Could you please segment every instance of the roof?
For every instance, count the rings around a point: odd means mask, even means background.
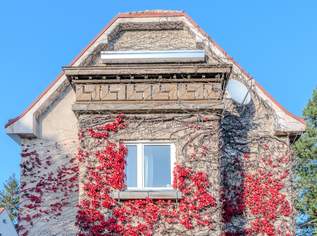
[[[0,208],[0,215],[3,211],[4,212],[5,209],[4,208]]]
[[[288,124],[294,125],[293,131],[297,131],[301,132],[305,130],[305,120],[289,112],[280,104],[257,82],[230,56],[212,39],[208,35],[205,31],[204,31],[194,22],[192,18],[182,11],[153,10],[153,11],[132,12],[126,13],[121,13],[114,17],[102,30],[74,59],[68,66],[74,66],[101,37],[109,29],[118,21],[131,18],[154,18],[161,17],[172,18],[176,17],[184,19],[187,23],[192,25],[198,33],[202,35],[209,40],[211,46],[227,59],[227,61],[233,64],[244,76],[248,81],[253,81],[257,91],[261,94],[264,99],[269,102],[270,105],[280,112],[281,119],[287,120]],[[62,71],[57,77],[39,97],[24,111],[17,117],[8,121],[9,122],[5,125],[8,134],[13,133],[21,133],[26,126],[33,123],[33,115],[38,106],[47,98],[49,94],[59,86],[65,77]],[[29,129],[28,132],[32,133],[34,129]],[[19,121],[21,123],[19,127],[16,125]]]

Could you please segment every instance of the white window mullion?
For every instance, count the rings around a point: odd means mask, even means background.
[[[137,185],[138,189],[142,189],[143,187],[143,167],[143,144],[137,144]]]
[[[142,179],[142,183],[141,188],[144,189],[145,182],[144,169],[145,171],[144,167],[145,169],[144,160],[144,145],[142,142],[141,147],[141,163],[142,167],[140,175],[141,175]]]

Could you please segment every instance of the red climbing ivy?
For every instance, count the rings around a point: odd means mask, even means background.
[[[181,224],[186,229],[191,229],[197,225],[212,227],[212,215],[205,213],[204,210],[209,207],[216,207],[216,201],[209,191],[210,185],[207,174],[202,172],[196,172],[187,167],[176,165],[174,171],[174,181],[173,186],[181,192],[184,196],[177,202],[174,200],[154,200],[149,198],[137,200],[128,200],[119,202],[111,197],[111,191],[116,190],[122,190],[126,187],[124,181],[125,158],[127,151],[126,147],[121,143],[114,143],[109,140],[110,135],[126,127],[123,114],[116,116],[114,122],[105,124],[94,129],[90,128],[86,131],[91,138],[104,140],[104,147],[100,150],[93,152],[93,158],[98,160],[98,164],[88,166],[86,180],[83,186],[85,197],[81,202],[77,217],[77,224],[81,231],[80,236],[87,235],[105,235],[113,233],[123,235],[152,235],[155,225],[159,222],[165,222],[171,224]],[[80,151],[77,158],[82,162],[91,155]]]
[[[270,236],[281,235],[289,236],[293,235],[287,224],[283,223],[276,224],[278,218],[284,217],[288,217],[292,215],[292,208],[286,196],[282,191],[285,186],[284,182],[289,176],[288,170],[283,171],[283,165],[289,164],[290,160],[289,154],[281,154],[273,156],[269,149],[269,145],[265,144],[261,147],[264,149],[263,153],[257,156],[257,166],[252,172],[252,170],[246,173],[240,170],[240,177],[243,181],[238,185],[230,186],[223,190],[221,196],[223,204],[223,217],[224,223],[230,223],[234,217],[241,216],[247,212],[251,217],[247,226],[240,232],[228,232],[223,235],[227,236],[236,235],[257,235],[262,234]],[[250,154],[246,153],[243,156],[243,162],[249,164]],[[225,174],[224,174],[224,179],[229,177]]]
[[[21,169],[23,178],[21,182],[20,190],[23,200],[29,202],[22,206],[24,210],[24,214],[20,214],[18,218],[19,226],[18,225],[19,234],[23,236],[28,235],[28,230],[23,225],[24,221],[28,224],[33,225],[35,221],[39,220],[48,222],[53,217],[57,217],[61,215],[64,207],[69,205],[69,197],[71,193],[78,192],[78,173],[79,171],[78,166],[75,162],[75,158],[69,158],[69,164],[60,166],[54,171],[49,171],[52,165],[53,159],[51,155],[48,155],[41,160],[39,154],[35,151],[25,147],[22,151]],[[48,206],[43,206],[43,203],[48,194],[53,194],[58,193],[59,197],[55,198]],[[33,181],[27,182],[23,181],[30,177]]]
[[[81,130],[79,139],[91,138],[97,144],[95,150],[79,150],[76,157],[81,166],[86,167],[86,173],[83,177],[82,192],[83,196],[78,208],[76,223],[79,229],[79,236],[93,235],[97,236],[113,234],[134,236],[135,235],[152,235],[158,228],[161,223],[167,224],[172,227],[178,225],[182,226],[184,231],[200,227],[212,230],[218,222],[214,221],[218,216],[211,214],[222,208],[222,218],[224,224],[232,222],[234,217],[247,215],[250,219],[242,231],[236,232],[224,230],[226,236],[235,235],[292,235],[287,223],[276,223],[280,217],[288,217],[292,215],[292,208],[286,196],[283,192],[285,179],[290,177],[286,167],[290,161],[289,155],[267,155],[270,148],[269,144],[262,145],[264,155],[258,155],[257,160],[258,166],[253,170],[245,172],[237,167],[238,178],[242,179],[239,184],[226,186],[221,192],[219,202],[213,197],[211,182],[207,173],[195,170],[183,164],[177,164],[174,168],[173,187],[182,194],[182,198],[175,200],[155,200],[150,198],[137,200],[117,200],[111,197],[111,191],[126,189],[125,182],[125,169],[127,149],[124,144],[112,140],[112,135],[124,130],[128,126],[124,114],[119,114],[113,121],[97,127]],[[52,217],[61,215],[64,207],[69,204],[68,200],[70,193],[78,191],[78,180],[79,169],[75,158],[70,158],[70,165],[62,165],[55,171],[49,171],[54,159],[49,155],[41,159],[36,151],[25,148],[22,152],[21,170],[24,178],[31,177],[35,179],[30,187],[29,183],[21,181],[21,192],[28,202],[23,205],[27,212],[19,217],[20,222],[32,225],[36,219],[48,220]],[[44,194],[63,193],[62,197],[53,202],[46,208],[42,207]],[[191,161],[199,161],[199,156],[206,156],[209,148],[203,145],[199,153],[191,153]],[[245,153],[239,162],[250,163],[251,154]],[[20,224],[20,234],[26,236],[29,232]],[[241,157],[237,157],[233,161],[234,166]],[[229,178],[225,172],[222,179]]]

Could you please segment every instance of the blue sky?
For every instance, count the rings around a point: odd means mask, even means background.
[[[219,44],[284,106],[290,111],[300,116],[303,108],[317,85],[317,76],[315,72],[317,65],[317,13],[317,1],[274,0],[258,1],[246,0],[242,1],[230,0],[225,1],[175,0],[129,0],[92,0],[88,1],[80,0],[32,0],[28,1],[2,0],[0,4],[0,73],[2,87],[0,95],[1,110],[0,117],[0,124],[4,125],[8,119],[16,116],[22,111],[41,93],[60,71],[61,67],[68,64],[104,26],[109,20],[119,12],[150,9],[171,9],[184,10]],[[0,184],[12,174],[19,173],[20,148],[0,129]]]

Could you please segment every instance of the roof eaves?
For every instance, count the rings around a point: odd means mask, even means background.
[[[288,115],[293,118],[305,125],[305,120],[291,113],[286,109],[271,96],[260,84],[253,79],[251,75],[242,68],[231,56],[227,54],[225,50],[216,43],[196,22],[186,13],[182,11],[166,11],[154,10],[152,11],[133,12],[127,13],[120,13],[111,20],[100,32],[74,59],[69,65],[70,66],[74,65],[79,58],[93,45],[112,24],[120,18],[129,18],[162,17],[185,17],[195,27],[206,37],[213,43],[215,47],[223,53],[228,59],[230,61],[241,70],[242,73],[249,79],[255,81],[258,87],[264,94],[270,98],[273,103],[274,103],[282,110]],[[27,112],[31,110],[34,106],[50,89],[64,74],[62,71],[57,77],[39,97],[20,115],[13,119],[9,120],[5,127],[6,128],[21,119]]]
[[[120,13],[118,15],[111,19],[111,20],[83,50],[73,59],[69,65],[70,66],[74,65],[79,58],[94,44],[111,25],[120,18],[136,18],[141,17],[139,18],[146,17],[171,17],[184,16],[185,14],[184,12],[172,11],[146,11],[142,12],[122,13]],[[13,124],[22,118],[25,114],[31,110],[34,106],[59,80],[64,74],[62,71],[53,82],[33,101],[31,105],[18,116],[14,118],[9,120],[5,125],[5,129],[6,128]]]
[[[305,125],[306,125],[306,123],[304,119],[295,115],[290,112],[272,97],[273,96],[251,76],[240,64],[235,61],[233,57],[232,57],[217,43],[194,21],[188,14],[184,13],[184,15],[190,22],[192,24],[206,37],[211,41],[214,46],[224,54],[228,59],[230,61],[236,66],[237,66],[242,73],[250,80],[253,80],[258,88],[278,107],[282,110],[288,115],[298,121]]]
[[[27,107],[27,109],[20,114],[20,115],[15,118],[11,119],[5,124],[5,128],[6,128],[13,124],[22,118],[26,113],[30,111],[39,100],[56,84],[61,78],[64,74],[63,70],[50,85],[46,88],[44,92],[43,92],[33,101],[31,105]],[[73,59],[69,65],[70,66],[74,65],[78,59],[82,56],[101,35],[119,18],[119,15],[112,18],[112,19],[100,32],[81,52]]]

